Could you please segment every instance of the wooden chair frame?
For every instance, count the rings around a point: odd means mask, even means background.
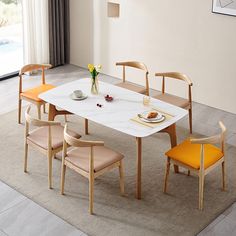
[[[226,159],[225,154],[225,142],[226,128],[222,122],[220,120],[219,124],[221,129],[221,134],[205,138],[194,139],[190,139],[191,143],[194,144],[201,144],[201,149],[199,159],[200,157],[200,169],[198,170],[193,168],[178,161],[174,160],[169,157],[167,157],[166,171],[165,173],[164,188],[163,192],[166,193],[167,191],[167,184],[169,173],[171,163],[172,164],[180,166],[189,170],[197,174],[199,178],[199,210],[203,210],[203,203],[204,183],[204,179],[207,174],[220,165],[222,166],[222,188],[224,192],[226,190],[225,163]],[[223,154],[222,158],[220,159],[215,163],[209,167],[205,169],[204,166],[204,145],[207,144],[216,144],[218,143],[222,144],[221,145],[221,150]]]
[[[193,84],[189,77],[184,74],[177,72],[166,72],[164,73],[155,73],[155,76],[158,77],[162,77],[162,94],[166,93],[165,92],[165,79],[167,78],[171,78],[184,81],[185,82],[188,84],[188,95],[189,105],[184,109],[188,110],[189,114],[189,125],[191,135],[192,133],[192,93],[191,89],[193,85]]]
[[[28,149],[29,145],[36,149],[48,157],[48,185],[50,190],[52,187],[52,161],[55,154],[63,150],[63,146],[59,147],[60,148],[54,149],[52,147],[52,142],[51,127],[54,126],[58,126],[62,124],[60,122],[48,121],[43,121],[38,119],[32,118],[29,114],[31,107],[32,106],[28,106],[25,112],[25,116],[26,122],[25,127],[25,131],[24,154],[24,172],[27,172]],[[39,127],[48,126],[48,149],[46,150],[32,142],[27,138],[29,135],[29,126],[31,125]]]
[[[65,126],[64,133],[63,154],[62,160],[61,179],[61,194],[64,194],[64,190],[65,178],[66,167],[68,167],[72,169],[86,178],[89,179],[89,213],[93,215],[93,210],[94,188],[94,181],[97,177],[114,168],[119,168],[120,180],[120,186],[121,194],[124,195],[124,181],[123,164],[122,160],[119,161],[97,172],[94,171],[94,147],[97,146],[104,146],[104,142],[102,141],[88,141],[77,139],[69,135],[67,131],[67,123]],[[65,159],[67,155],[67,146],[69,145],[73,147],[90,147],[89,164],[89,172],[87,172],[77,167]]]
[[[19,73],[19,83],[18,102],[18,122],[20,125],[21,121],[21,116],[22,104],[22,100],[24,100],[36,105],[38,114],[38,119],[41,119],[41,107],[43,104],[43,109],[45,113],[45,102],[43,101],[35,101],[31,99],[21,96],[22,91],[22,87],[23,75],[27,72],[31,72],[37,70],[42,70],[42,74],[41,81],[42,84],[45,84],[45,70],[50,68],[53,66],[50,64],[28,64],[21,68],[20,72]]]
[[[130,61],[126,62],[118,62],[117,61],[116,66],[122,66],[123,68],[123,74],[122,79],[124,84],[126,81],[126,67],[132,67],[134,68],[143,70],[145,73],[146,92],[146,95],[149,96],[149,84],[148,75],[149,73],[147,68],[145,64],[140,62],[134,61]]]

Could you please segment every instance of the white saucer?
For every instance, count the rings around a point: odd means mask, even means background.
[[[71,95],[70,93],[70,98],[73,100],[83,100],[87,98],[88,96],[84,94],[82,94],[84,95],[80,97],[76,97],[73,92]]]

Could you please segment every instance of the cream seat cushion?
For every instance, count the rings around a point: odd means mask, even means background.
[[[163,101],[177,106],[183,108],[185,108],[190,105],[189,100],[173,95],[165,93],[163,94],[162,94],[154,96],[154,98],[156,98]]]
[[[128,82],[121,82],[123,83],[119,83],[115,85],[126,89],[131,90],[138,93],[145,94],[146,92],[146,88],[142,86],[138,85]]]
[[[44,126],[39,128],[38,128],[30,132],[28,137],[27,138],[29,141],[46,150],[48,149],[48,126]],[[59,126],[51,126],[52,144],[52,148],[55,149],[56,149],[63,146],[64,132],[64,128],[65,127],[57,125]],[[81,136],[72,131],[67,132],[72,136],[76,138],[80,138]]]
[[[95,146],[94,149],[94,168],[95,172],[97,172],[121,160],[124,156],[121,154],[106,147],[102,146]],[[87,172],[89,172],[89,161],[91,148],[89,147],[78,147],[73,149],[68,152],[66,157],[65,160],[71,163],[77,167]]]

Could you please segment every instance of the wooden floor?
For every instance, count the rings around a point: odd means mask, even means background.
[[[46,230],[45,235],[86,235],[76,229],[51,213],[47,211],[11,188],[0,182],[0,235],[40,235],[41,230]],[[218,132],[218,121],[222,120],[228,129],[227,140],[226,138],[227,143],[236,146],[236,115],[217,109],[206,106],[198,103],[193,103],[193,132],[204,135],[212,135]],[[236,235],[236,205],[234,204],[222,214],[198,235]],[[67,66],[60,67],[47,71],[46,78],[47,83],[59,85],[84,77],[90,77],[87,70],[71,65],[65,65]],[[13,110],[17,109],[17,105],[18,77],[0,82],[0,114],[3,114]],[[23,82],[25,88],[37,85],[39,81],[39,79],[37,75],[32,78],[26,78]],[[27,228],[22,225],[24,217],[27,217],[35,212],[39,212],[39,217],[31,218]],[[118,79],[104,75],[100,75],[100,79],[105,82],[116,83]],[[188,129],[188,119],[187,117],[180,121],[177,125]],[[13,219],[22,211],[22,207],[27,209],[25,213],[21,214],[22,221],[18,219],[13,223]],[[50,221],[50,228],[45,227],[45,221]],[[157,93],[156,91],[151,91],[151,95]],[[8,224],[8,221],[12,221],[12,224]],[[60,225],[59,230],[58,229],[58,225]]]

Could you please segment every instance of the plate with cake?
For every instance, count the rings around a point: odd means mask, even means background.
[[[138,114],[139,119],[145,122],[152,123],[157,123],[161,122],[165,120],[165,116],[162,114],[156,111],[146,111],[141,114]]]

